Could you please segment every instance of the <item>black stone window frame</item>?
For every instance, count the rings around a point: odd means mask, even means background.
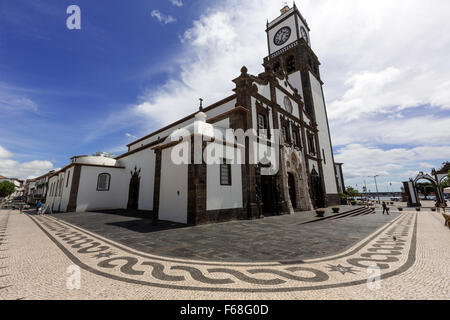
[[[220,185],[223,186],[231,186],[232,184],[232,175],[231,164],[228,163],[227,159],[222,159],[222,163],[220,165]]]
[[[313,155],[316,155],[316,151],[315,140],[314,134],[313,134],[309,132],[307,135],[308,147],[308,152]]]
[[[301,141],[300,128],[297,126],[293,125],[292,127],[293,139],[294,147],[296,147],[300,149],[302,149]]]
[[[290,130],[290,124],[288,120],[281,119],[281,129],[284,143],[289,144],[293,143],[292,142]]]
[[[110,189],[111,175],[108,173],[102,173],[98,175],[97,186],[97,191],[103,192],[111,190]],[[103,177],[106,176],[108,177],[106,182],[106,186],[102,188],[101,187],[100,182],[101,184],[101,178]]]
[[[270,126],[269,117],[270,115],[269,108],[265,108],[260,102],[257,102],[256,104],[257,122],[256,127],[257,131],[257,135],[260,136],[260,130],[266,130],[266,136],[269,141],[271,138]],[[264,128],[260,128],[260,117],[264,117]]]

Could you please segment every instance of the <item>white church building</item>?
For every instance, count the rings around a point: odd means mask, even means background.
[[[319,67],[320,63],[311,46],[308,24],[294,4],[294,8],[284,7],[279,17],[267,24],[268,55],[264,60],[264,72],[252,76],[244,66],[238,77],[233,80],[236,86],[229,96],[163,128],[129,144],[127,152],[114,158],[99,156],[75,156],[69,165],[51,174],[49,178],[46,202],[54,212],[78,212],[123,209],[147,211],[159,219],[194,225],[240,219],[260,218],[265,214],[286,214],[339,204],[338,178],[343,172],[336,172]],[[257,152],[259,157],[269,161],[250,161],[253,156],[249,139],[225,139],[228,130],[247,132],[253,130],[255,137],[254,143],[259,146],[269,146],[271,152]],[[212,164],[201,157],[213,147],[224,152],[215,155],[217,162]],[[174,154],[188,160],[182,163],[174,160]]]

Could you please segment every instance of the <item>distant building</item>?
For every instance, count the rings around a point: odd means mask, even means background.
[[[35,188],[33,196],[34,200],[36,203],[42,200],[43,202],[47,198],[48,186],[48,182],[50,175],[51,175],[56,171],[54,170],[51,171],[34,179],[35,181],[34,188]]]
[[[0,182],[7,181],[13,183],[15,187],[15,190],[13,194],[8,197],[10,198],[15,198],[22,197],[24,193],[24,181],[16,178],[8,178],[0,175]]]
[[[25,202],[29,204],[36,204],[38,201],[35,196],[36,194],[36,179],[29,179],[25,181],[24,188],[24,194]]]

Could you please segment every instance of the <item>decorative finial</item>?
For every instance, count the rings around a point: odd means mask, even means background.
[[[200,103],[199,110],[200,111],[204,110],[203,109],[203,104],[202,106],[203,100],[202,98],[199,98]]]
[[[287,10],[288,12],[290,8],[289,7],[287,1],[283,1],[283,8],[281,9],[281,13],[283,14],[287,12]]]

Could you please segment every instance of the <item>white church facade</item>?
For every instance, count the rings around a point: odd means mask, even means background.
[[[232,81],[236,84],[233,94],[213,104],[129,144],[127,152],[114,158],[99,156],[75,156],[69,165],[51,174],[49,178],[46,202],[54,212],[79,212],[116,209],[138,210],[152,212],[157,219],[195,225],[239,219],[255,219],[267,214],[285,214],[338,204],[340,200],[338,183],[319,68],[320,63],[310,46],[309,28],[295,4],[293,8],[285,7],[279,17],[267,24],[267,33],[269,56],[263,59],[265,71],[256,76],[250,74],[244,66],[239,76]],[[224,133],[228,130],[253,131],[256,137],[255,144],[272,147],[279,146],[269,162],[251,162],[250,142],[217,138],[214,132]],[[196,152],[206,153],[212,145],[223,150],[218,163],[211,164],[204,160],[195,161]],[[182,154],[190,160],[180,164],[173,160],[173,154],[178,154],[181,149],[188,150]],[[244,161],[239,162],[227,157],[231,154]]]

